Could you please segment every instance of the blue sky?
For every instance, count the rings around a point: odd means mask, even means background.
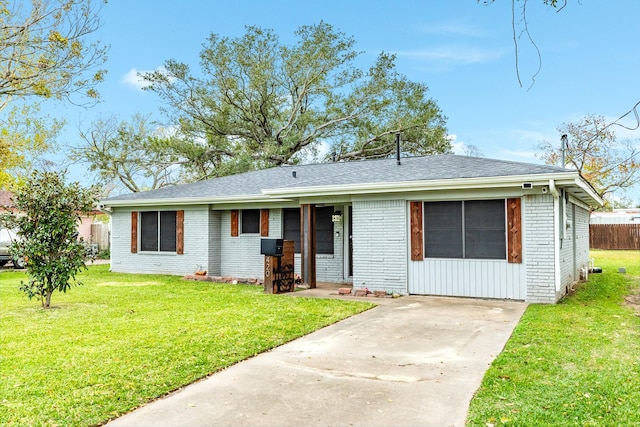
[[[397,70],[412,80],[424,83],[448,119],[447,126],[456,146],[471,144],[479,148],[485,157],[539,163],[534,154],[535,145],[541,140],[559,141],[558,125],[580,119],[587,114],[597,114],[615,120],[640,101],[640,82],[637,78],[640,63],[640,49],[635,31],[640,13],[640,2],[633,0],[604,1],[600,0],[572,0],[559,12],[542,4],[542,0],[529,0],[527,6],[529,30],[541,53],[542,67],[533,84],[531,79],[537,68],[537,54],[525,39],[520,42],[520,75],[524,87],[519,86],[516,75],[510,1],[499,0],[488,7],[473,0],[319,1],[275,1],[257,0],[229,1],[109,0],[101,14],[103,25],[96,36],[110,46],[107,80],[99,88],[104,102],[88,111],[69,106],[56,110],[67,119],[66,142],[73,144],[78,125],[85,126],[98,115],[115,113],[127,120],[134,112],[158,114],[159,99],[152,93],[142,91],[136,81],[135,72],[157,69],[168,59],[176,59],[198,69],[200,48],[210,33],[233,37],[242,35],[247,24],[273,29],[284,43],[292,42],[296,27],[325,21],[354,38],[363,53],[360,60],[363,67],[369,67],[381,51],[397,53]],[[640,138],[640,130],[630,131],[619,128],[615,131],[622,138]],[[625,195],[640,203],[640,188],[636,188]],[[632,126],[636,123],[630,119],[622,122]]]

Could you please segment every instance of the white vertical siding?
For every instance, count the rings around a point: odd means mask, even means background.
[[[409,292],[413,294],[471,297],[524,300],[526,296],[524,269],[521,264],[509,263],[505,260],[431,259],[421,261],[411,261],[409,265]]]

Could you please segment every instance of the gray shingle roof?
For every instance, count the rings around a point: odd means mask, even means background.
[[[435,156],[401,158],[401,165],[397,165],[396,159],[388,159],[287,166],[255,171],[188,184],[179,185],[155,190],[112,197],[104,200],[106,204],[112,201],[136,201],[166,199],[180,199],[214,197],[233,197],[259,195],[263,194],[263,190],[270,190],[282,188],[295,188],[365,184],[396,183],[407,181],[422,181],[471,178],[567,173],[567,170],[557,167],[484,158],[453,155],[433,155]]]

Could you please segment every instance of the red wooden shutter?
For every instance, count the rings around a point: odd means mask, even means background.
[[[231,237],[235,237],[239,236],[239,211],[237,210],[231,210]]]
[[[184,254],[184,210],[178,210],[176,213],[176,254]]]
[[[131,214],[131,253],[137,253],[138,233],[138,212],[136,211],[132,211]]]
[[[410,202],[410,222],[411,244],[411,261],[420,261],[424,259],[423,224],[423,202]]]
[[[507,236],[508,241],[507,256],[508,263],[522,263],[522,244],[521,221],[521,198],[512,198],[507,200],[507,221],[508,229]]]
[[[268,237],[269,235],[269,209],[261,209],[260,214],[260,235],[263,237]]]

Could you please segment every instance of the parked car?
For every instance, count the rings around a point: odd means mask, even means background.
[[[21,269],[25,267],[25,263],[23,257],[13,257],[11,254],[9,249],[12,243],[18,238],[16,232],[12,230],[5,228],[0,228],[0,266],[4,266],[7,262],[12,261],[14,268]]]

